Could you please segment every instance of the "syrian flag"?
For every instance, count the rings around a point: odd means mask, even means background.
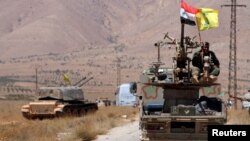
[[[182,23],[190,25],[194,25],[192,26],[196,25],[194,20],[195,16],[198,12],[198,9],[190,6],[182,0],[181,1],[181,10],[180,8],[181,23]]]

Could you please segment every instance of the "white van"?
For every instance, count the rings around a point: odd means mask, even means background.
[[[134,94],[130,93],[130,84],[128,83],[124,83],[117,87],[116,94],[115,92],[116,98],[116,105],[119,106],[136,106],[137,104],[137,99],[136,94]]]

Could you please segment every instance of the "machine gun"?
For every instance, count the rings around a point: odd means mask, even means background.
[[[155,44],[156,47],[158,47],[158,62],[153,63],[156,69],[156,76],[159,76],[158,71],[159,67],[164,63],[161,63],[159,54],[160,50],[160,46],[161,47],[167,44],[170,45],[174,45],[176,49],[176,54],[174,58],[173,56],[173,78],[174,82],[178,83],[181,82],[188,82],[190,81],[191,73],[190,64],[191,60],[188,56],[188,53],[193,53],[188,49],[192,49],[200,47],[202,45],[199,43],[194,41],[195,37],[192,38],[188,36],[181,38],[181,42],[176,39],[168,35],[168,33],[165,33],[163,41],[159,41],[156,43]],[[166,41],[166,39],[170,40],[170,42]]]

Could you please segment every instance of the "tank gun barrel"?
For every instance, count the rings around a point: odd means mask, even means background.
[[[76,86],[86,79],[86,77],[83,77],[83,78],[74,84],[73,86]]]
[[[77,85],[79,86],[77,87],[81,87],[89,81],[93,79],[93,77],[92,77],[88,78],[88,79],[84,81]]]

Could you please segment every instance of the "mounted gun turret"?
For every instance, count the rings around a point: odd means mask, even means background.
[[[162,41],[158,41],[155,45],[158,50],[158,60],[152,64],[151,68],[144,70],[140,77],[140,79],[137,87],[136,83],[131,83],[130,91],[134,93],[136,92],[140,100],[140,118],[141,141],[146,141],[157,140],[161,141],[166,140],[207,140],[207,125],[215,124],[220,125],[226,123],[226,110],[220,97],[219,96],[221,87],[219,83],[211,83],[204,78],[210,78],[210,69],[213,65],[209,57],[205,57],[204,61],[201,65],[203,72],[204,83],[195,83],[191,82],[192,75],[193,73],[191,65],[192,59],[188,56],[192,50],[202,46],[203,44],[194,41],[195,37],[183,36],[180,41],[170,36],[166,33]],[[176,50],[174,57],[172,57],[173,63],[171,67],[164,67],[164,63],[160,59],[160,48],[166,45],[175,46]]]
[[[169,36],[167,32],[164,37],[164,39],[168,39],[172,42],[168,43],[171,45],[175,45],[176,49],[176,54],[174,58],[173,56],[173,60],[174,78],[174,82],[178,83],[181,82],[190,82],[190,78],[191,74],[190,65],[191,60],[188,56],[188,53],[193,53],[187,50],[192,49],[194,49],[200,47],[200,45],[199,43],[194,41],[195,37],[192,38],[188,36],[181,38],[181,41],[179,42],[175,39],[174,38]]]
[[[163,80],[162,74],[160,74],[159,70],[161,70],[161,66],[165,64],[161,62],[160,57],[160,48],[166,45],[168,45],[175,46],[176,50],[176,54],[175,55],[172,59],[173,59],[173,64],[171,69],[170,67],[167,71],[169,72],[172,71],[171,78],[173,82],[177,83],[190,82],[191,74],[191,69],[190,64],[191,60],[188,56],[189,53],[193,53],[192,52],[188,50],[193,49],[200,47],[202,45],[196,41],[194,41],[195,37],[191,38],[192,37],[187,36],[181,39],[181,41],[179,41],[176,39],[168,35],[170,34],[167,33],[166,32],[162,41],[159,41],[154,44],[157,47],[158,51],[158,58],[157,62],[153,62],[152,64],[152,68],[150,68],[154,71],[150,71],[154,73],[155,77],[152,77],[154,81],[159,80]],[[157,78],[159,79],[154,79]]]
[[[93,77],[86,79],[86,77],[83,77],[83,78],[71,86],[53,87],[40,87],[39,90],[39,97],[37,101],[31,102],[28,104],[22,106],[21,111],[24,117],[28,119],[34,119],[38,118],[40,119],[47,118],[51,118],[65,116],[81,116],[86,114],[90,112],[94,112],[98,110],[98,106],[96,102],[91,102],[84,98],[84,92],[82,88],[81,87],[89,81],[93,79]]]

